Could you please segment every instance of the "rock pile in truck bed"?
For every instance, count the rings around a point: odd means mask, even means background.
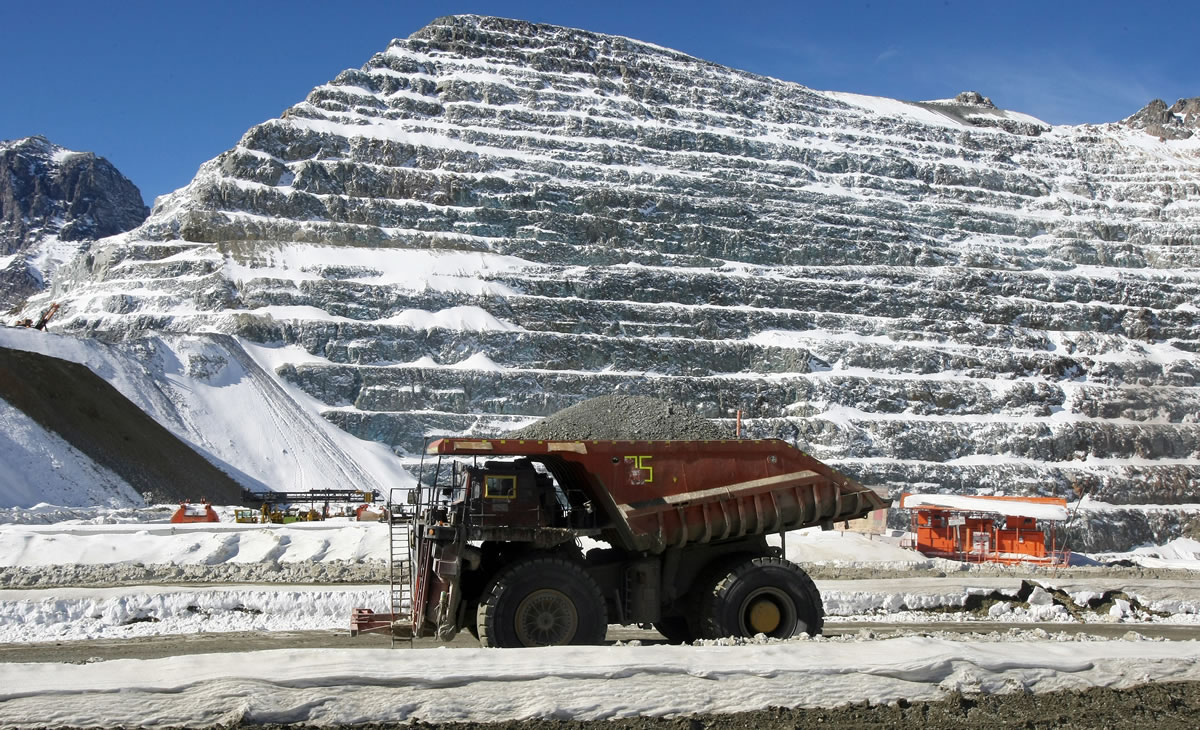
[[[680,440],[707,440],[732,438],[733,434],[681,406],[650,397],[626,395],[608,395],[590,399],[564,409],[523,428],[507,433],[508,437],[536,439]]]

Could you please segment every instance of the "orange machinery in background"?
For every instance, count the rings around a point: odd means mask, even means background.
[[[188,523],[219,522],[219,517],[208,502],[203,502],[196,504],[184,501],[170,519],[170,523]]]
[[[904,493],[898,507],[911,510],[912,530],[916,537],[914,548],[925,555],[967,562],[1036,563],[1051,565],[1066,565],[1069,561],[1069,551],[1058,551],[1056,543],[1056,525],[1067,519],[1066,500],[1060,498],[970,496]]]

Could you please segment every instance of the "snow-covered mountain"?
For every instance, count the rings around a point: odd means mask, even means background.
[[[318,400],[323,417],[350,433],[415,453],[426,433],[503,431],[591,396],[617,392],[667,397],[730,424],[740,408],[750,435],[787,437],[867,483],[890,488],[1070,495],[1083,489],[1114,503],[1200,502],[1200,138],[1157,130],[1195,128],[1195,114],[1151,111],[1121,123],[1059,127],[997,107],[978,94],[914,103],[813,89],[724,67],[629,38],[496,18],[457,16],[438,20],[311,92],[307,99],[246,133],[237,146],[204,165],[188,186],[161,200],[141,228],[97,243],[59,286],[59,331],[132,339],[150,332],[221,331],[255,342],[299,345],[277,363],[279,376]]]
[[[54,144],[43,137],[36,136],[18,140],[0,141],[0,312],[21,305],[30,295],[43,290],[57,268],[75,257],[86,242],[130,230],[145,220],[149,212],[137,187],[106,160],[89,152],[76,152]]]

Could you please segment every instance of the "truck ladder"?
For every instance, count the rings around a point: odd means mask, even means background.
[[[402,505],[389,498],[389,564],[390,604],[392,619],[391,639],[393,647],[396,641],[398,624],[408,629],[407,637],[411,645],[412,639],[411,625],[412,611],[412,580],[413,576],[410,535],[410,515],[404,510]]]

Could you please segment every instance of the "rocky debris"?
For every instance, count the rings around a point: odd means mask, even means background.
[[[133,229],[145,220],[149,212],[137,187],[105,159],[88,152],[75,152],[61,147],[40,136],[0,142],[0,256],[19,254],[0,270],[0,309],[16,308],[30,295],[45,288],[55,269],[69,260],[87,242]]]
[[[1029,618],[1041,621],[1072,621],[1083,623],[1118,622],[1122,619],[1152,620],[1170,615],[1146,606],[1137,598],[1117,589],[1103,591],[1099,594],[1089,595],[1080,602],[1065,591],[1024,580],[1014,595],[999,589],[987,593],[975,592],[967,593],[962,603],[915,610],[943,614],[970,613],[994,620],[1010,620],[1016,617]],[[911,610],[906,606],[900,606],[898,610]]]
[[[1190,139],[1200,127],[1200,97],[1178,99],[1169,109],[1162,99],[1154,99],[1142,109],[1120,122],[1129,128],[1142,130],[1161,139]]]
[[[732,438],[732,434],[681,406],[647,396],[609,395],[592,398],[562,410],[530,425],[505,434],[507,438],[575,440],[597,439],[616,440],[714,440]]]
[[[973,577],[1030,577],[1049,582],[1060,579],[1101,577],[1117,581],[1125,579],[1149,580],[1177,580],[1181,574],[1179,570],[1167,568],[1145,568],[1132,563],[1128,565],[1112,562],[1101,565],[1082,565],[1069,567],[1026,565],[1007,565],[992,563],[969,563],[939,559],[926,562],[886,565],[868,562],[842,561],[814,563],[802,562],[801,567],[815,580],[853,580],[928,577],[944,577],[958,573],[968,573]]]

